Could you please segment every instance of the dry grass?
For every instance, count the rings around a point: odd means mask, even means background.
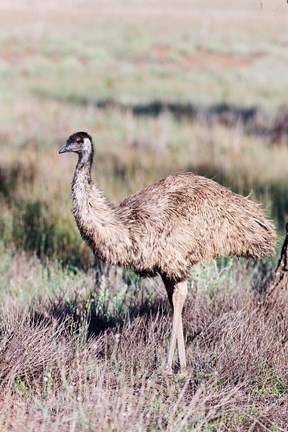
[[[186,377],[179,376],[169,377],[162,372],[171,325],[171,312],[163,290],[155,293],[156,285],[150,284],[144,299],[140,288],[133,283],[128,291],[123,285],[108,288],[105,278],[97,291],[93,286],[93,275],[65,273],[51,262],[48,268],[27,256],[5,255],[9,277],[3,285],[1,316],[0,370],[1,380],[0,425],[1,431],[21,430],[38,431],[111,431],[135,430],[202,431],[237,430],[274,431],[286,431],[288,398],[287,375],[288,352],[287,347],[287,293],[281,295],[270,314],[258,307],[253,299],[250,287],[253,268],[246,268],[239,264],[218,268],[213,265],[195,269],[184,315],[189,370]],[[254,273],[261,279],[261,270],[254,269]],[[18,288],[15,292],[15,276]]]

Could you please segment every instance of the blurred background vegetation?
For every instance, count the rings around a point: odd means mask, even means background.
[[[288,87],[288,56],[287,9],[285,5],[246,1],[237,2],[219,1],[183,1],[175,3],[163,0],[143,2],[100,1],[28,2],[18,0],[12,3],[1,1],[0,64],[1,93],[0,98],[0,139],[1,151],[0,174],[0,235],[4,243],[36,253],[38,257],[52,257],[72,266],[87,268],[91,263],[91,256],[80,238],[70,212],[70,184],[75,163],[75,157],[58,156],[57,150],[72,132],[85,129],[94,136],[96,154],[93,176],[98,185],[115,202],[163,176],[181,170],[191,170],[210,177],[240,193],[247,194],[252,191],[253,198],[262,203],[282,232],[288,210],[288,114],[285,91]]]
[[[159,279],[146,280],[140,290],[138,276],[128,271],[110,270],[96,278],[96,266],[89,250],[81,239],[72,216],[70,186],[76,161],[75,155],[58,155],[58,151],[70,134],[78,130],[86,130],[93,136],[95,146],[94,181],[117,204],[127,195],[166,175],[183,170],[191,170],[214,179],[242,194],[249,194],[264,206],[267,216],[274,220],[281,239],[288,212],[288,109],[286,95],[288,84],[288,6],[284,0],[176,0],[48,0],[0,0],[0,394],[0,431],[144,431],[283,431],[287,430],[288,379],[287,318],[287,298],[281,298],[269,315],[254,301],[251,286],[262,289],[277,258],[256,263],[224,259],[193,268],[189,282],[190,288],[184,312],[184,323],[189,369],[187,378],[163,376],[162,371],[171,325],[171,310]]]

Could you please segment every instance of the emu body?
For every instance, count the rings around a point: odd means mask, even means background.
[[[144,189],[128,197],[118,206],[113,205],[91,181],[91,168],[93,160],[93,146],[92,139],[86,132],[78,132],[70,137],[60,152],[72,151],[77,152],[79,156],[72,183],[72,210],[81,235],[92,249],[95,255],[104,261],[121,266],[128,267],[145,276],[161,275],[173,310],[173,318],[172,333],[167,364],[167,368],[170,372],[177,339],[181,370],[186,369],[186,361],[182,319],[182,310],[187,293],[187,279],[192,266],[201,261],[221,256],[238,256],[258,258],[273,254],[277,241],[275,229],[272,223],[266,220],[260,207],[248,198],[236,194],[212,180],[187,172],[171,175]]]

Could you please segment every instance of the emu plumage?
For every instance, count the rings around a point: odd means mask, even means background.
[[[81,235],[92,249],[96,257],[109,263],[130,268],[144,276],[160,274],[166,287],[169,299],[173,307],[173,322],[169,353],[166,367],[170,372],[177,339],[181,370],[186,369],[186,361],[182,321],[182,309],[187,293],[187,279],[193,265],[201,261],[221,256],[238,256],[258,258],[273,254],[277,241],[275,229],[272,223],[265,218],[259,205],[247,198],[234,193],[210,179],[187,172],[171,175],[144,189],[128,197],[118,206],[113,205],[93,183],[91,177],[91,168],[93,160],[93,139],[85,132],[77,132],[69,137],[65,146],[59,152],[76,151],[79,156],[72,183],[72,210]]]

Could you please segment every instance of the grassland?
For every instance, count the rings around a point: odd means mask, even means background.
[[[105,268],[96,263],[77,232],[70,210],[70,184],[75,162],[73,155],[58,157],[57,151],[69,134],[77,130],[87,130],[93,135],[96,151],[93,178],[113,201],[118,202],[127,195],[171,172],[192,169],[244,194],[252,193],[254,199],[264,204],[268,216],[274,218],[281,239],[288,212],[288,151],[287,114],[285,90],[288,84],[287,25],[288,8],[285,2],[254,2],[202,1],[173,3],[165,0],[150,1],[146,3],[113,1],[109,2],[71,1],[27,4],[24,0],[0,4],[0,82],[0,146],[0,334],[0,431],[155,431],[283,431],[287,429],[288,378],[287,373],[287,293],[282,293],[270,312],[261,307],[259,301],[277,257],[258,264],[224,259],[195,268],[191,275],[189,295],[184,314],[189,366],[188,377],[166,377],[162,370],[170,330],[171,314],[162,285],[158,279],[141,282],[133,272]]]

